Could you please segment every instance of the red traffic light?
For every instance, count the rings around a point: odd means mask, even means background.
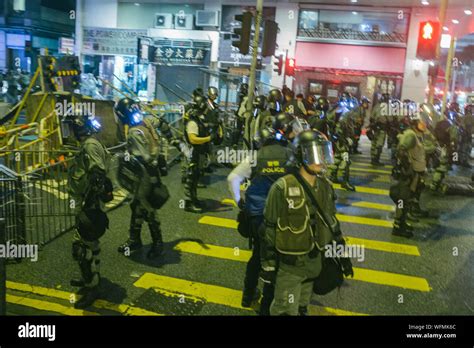
[[[285,73],[288,76],[294,76],[295,74],[296,62],[294,58],[288,58],[286,62]]]
[[[418,36],[417,57],[422,60],[431,60],[436,59],[436,53],[440,40],[440,36],[441,32],[440,27],[440,23],[432,21],[427,21],[425,22],[420,22],[419,32]]]

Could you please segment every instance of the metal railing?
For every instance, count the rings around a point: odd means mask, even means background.
[[[65,160],[37,169],[26,174],[18,174],[0,164],[0,217],[5,219],[5,230],[6,240],[21,243],[44,245],[72,228],[74,224],[74,216],[70,204],[67,189],[67,170],[70,160]]]

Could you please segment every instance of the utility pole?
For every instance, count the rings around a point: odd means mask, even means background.
[[[444,91],[443,95],[442,110],[441,109],[442,115],[443,115],[446,109],[447,95],[448,93],[450,80],[452,71],[453,62],[454,54],[455,56],[456,39],[453,34],[451,38],[450,48],[449,48],[446,65],[445,78]],[[453,95],[451,95],[452,99]]]
[[[254,92],[256,84],[256,70],[259,44],[260,26],[262,18],[263,4],[264,0],[257,0],[256,14],[255,19],[255,30],[253,42],[252,47],[253,47],[251,67],[250,71],[248,96],[246,108],[248,113],[251,113],[252,107],[253,106]]]
[[[440,27],[443,28],[445,21],[447,8],[448,4],[448,0],[441,0],[439,12],[439,16],[438,14],[439,19]],[[433,76],[429,77],[429,88],[428,101],[431,105],[432,104],[434,99],[434,95],[436,76]],[[436,55],[435,62],[439,62],[440,52],[440,42],[439,40],[436,50]],[[441,34],[439,39],[440,41],[441,39]]]

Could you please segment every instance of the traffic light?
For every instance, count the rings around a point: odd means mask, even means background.
[[[233,34],[240,36],[240,40],[236,41],[232,41],[232,46],[237,47],[242,55],[246,55],[249,53],[249,49],[251,32],[252,21],[253,15],[249,12],[244,12],[243,14],[235,15],[235,20],[242,23],[240,28],[234,28]]]
[[[416,55],[418,59],[425,60],[431,60],[436,59],[436,51],[440,41],[440,23],[432,21],[427,21],[423,22],[420,22],[417,51]]]
[[[269,20],[265,20],[264,25],[264,32],[262,52],[262,57],[266,57],[274,55],[276,46],[276,40],[279,28],[278,29],[278,25],[275,21]]]
[[[296,63],[294,58],[289,58],[286,60],[285,71],[285,75],[289,76],[293,76],[295,75],[295,71]]]
[[[273,63],[275,66],[273,71],[278,73],[278,75],[280,75],[282,74],[283,62],[283,55],[279,55],[281,56],[275,56],[274,58],[276,59]]]

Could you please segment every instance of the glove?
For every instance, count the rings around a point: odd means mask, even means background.
[[[217,138],[217,134],[213,132],[211,132],[210,135],[210,142],[213,143],[215,142]]]
[[[276,279],[276,270],[266,270],[262,269],[260,273],[260,278],[264,283],[269,284],[274,284]]]
[[[176,138],[172,138],[170,141],[170,145],[174,146],[175,147],[179,150],[181,150],[180,145],[181,145],[181,141],[180,140]]]
[[[347,277],[353,277],[354,275],[354,273],[351,260],[349,259],[351,258],[339,258],[339,260],[342,266],[343,270],[343,274]]]

